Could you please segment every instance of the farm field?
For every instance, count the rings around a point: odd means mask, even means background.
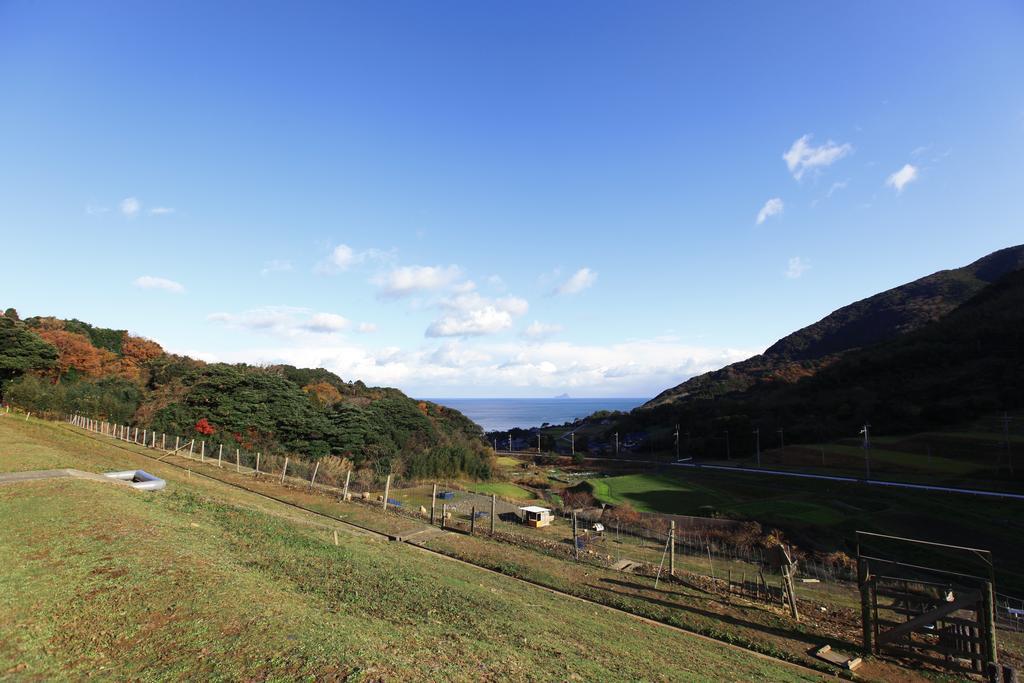
[[[854,532],[860,529],[988,549],[994,553],[998,587],[1011,594],[1024,594],[1024,550],[1018,542],[1024,530],[1024,502],[961,495],[885,489],[850,483],[800,480],[751,474],[688,470],[661,474],[635,474],[586,480],[597,500],[608,504],[630,503],[636,510],[702,516],[716,515],[758,521],[765,529],[775,526],[784,530],[789,538],[804,548],[852,550]]]
[[[88,481],[60,480],[0,486],[0,552],[13,560],[0,564],[0,659],[6,672],[28,679],[91,675],[111,679],[159,677],[233,679],[349,678],[355,680],[567,680],[716,680],[724,670],[735,680],[814,680],[815,675],[708,641],[685,646],[687,636],[567,599],[515,581],[406,547],[341,531],[335,547],[329,522],[151,461],[144,464],[169,481],[168,489],[155,495]],[[143,465],[123,450],[53,425],[0,420],[0,471],[70,466],[94,471]]]
[[[474,482],[466,485],[467,489],[473,492],[483,494],[493,494],[510,499],[527,501],[536,499],[537,497],[533,492],[511,483],[503,482]]]

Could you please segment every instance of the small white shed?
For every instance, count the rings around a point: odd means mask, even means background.
[[[528,526],[536,528],[547,526],[551,523],[553,517],[551,509],[538,506],[528,506],[520,508],[524,515],[524,523]]]

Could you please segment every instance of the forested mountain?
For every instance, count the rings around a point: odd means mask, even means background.
[[[754,427],[769,432],[783,426],[792,442],[856,435],[859,425],[869,421],[884,433],[911,432],[965,423],[980,416],[1024,407],[1024,269],[1006,274],[939,319],[875,344],[847,351],[799,381],[757,381],[743,390],[712,397],[691,396],[686,400],[668,401],[634,411],[609,429],[636,430],[679,423],[692,433],[695,453],[729,429],[741,449],[746,449]]]
[[[824,318],[781,339],[761,354],[718,370],[702,374],[663,392],[646,404],[645,409],[664,404],[717,397],[746,390],[759,383],[791,383],[814,374],[850,350],[867,347],[908,333],[943,317],[989,285],[1007,274],[1024,268],[1024,244],[995,252],[961,268],[941,271],[840,308]]]
[[[236,443],[244,449],[296,454],[311,458],[339,456],[379,472],[399,472],[411,477],[462,474],[482,478],[490,475],[491,461],[478,426],[457,411],[428,402],[414,401],[397,389],[368,387],[360,381],[347,382],[327,370],[298,368],[287,365],[261,367],[206,362],[166,353],[157,343],[118,330],[98,328],[77,320],[36,317],[21,321],[12,308],[0,320],[0,397],[34,412],[80,413],[100,419],[141,425],[163,432],[185,435],[201,434]]]

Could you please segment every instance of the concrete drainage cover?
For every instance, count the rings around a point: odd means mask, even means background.
[[[137,489],[152,491],[163,489],[166,485],[165,481],[142,470],[132,470],[108,473],[104,475],[69,468],[65,469],[13,472],[0,474],[0,485],[60,478],[76,478],[111,483],[122,483]]]

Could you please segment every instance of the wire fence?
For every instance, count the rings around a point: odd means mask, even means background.
[[[736,544],[706,529],[671,528],[671,520],[647,518],[633,522],[616,519],[603,510],[550,510],[550,523],[535,528],[524,524],[526,501],[511,500],[493,493],[468,490],[456,482],[409,483],[382,491],[377,481],[356,478],[354,470],[338,458],[310,462],[300,458],[244,450],[240,446],[156,432],[146,428],[113,424],[77,415],[68,418],[69,423],[108,437],[159,451],[158,460],[175,454],[205,466],[252,477],[263,482],[327,495],[336,499],[375,505],[410,519],[468,533],[489,533],[501,541],[594,565],[647,576],[668,576],[670,569],[704,579],[703,587],[772,604],[781,604],[785,597],[781,569],[769,561],[764,547],[754,544]],[[796,559],[796,599],[850,607],[860,605],[855,568],[840,562],[828,562],[816,557],[804,557]],[[997,596],[997,624],[1002,628],[1024,633],[1024,600],[1001,594]]]

